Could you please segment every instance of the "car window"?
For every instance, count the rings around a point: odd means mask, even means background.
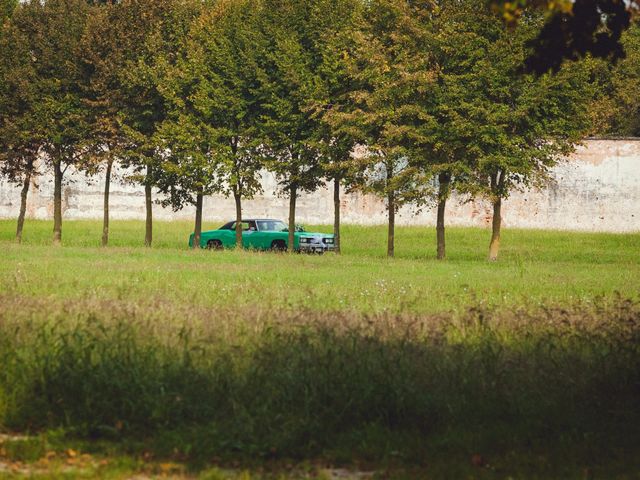
[[[260,231],[282,231],[286,229],[286,225],[281,221],[266,220],[264,221],[258,221],[258,226]]]
[[[242,231],[249,231],[252,227],[254,231],[255,230],[256,226],[254,221],[248,222],[250,221],[243,221],[242,223],[241,221],[242,227]],[[237,222],[232,222],[229,227],[230,230],[235,230]]]

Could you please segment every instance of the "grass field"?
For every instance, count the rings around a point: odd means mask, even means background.
[[[14,222],[0,221],[0,238],[3,251],[0,266],[0,288],[6,292],[39,297],[116,299],[138,301],[161,300],[174,305],[267,308],[309,308],[327,311],[352,310],[359,312],[440,312],[459,309],[478,302],[494,305],[529,305],[583,301],[618,292],[623,296],[637,298],[640,288],[640,235],[585,234],[518,230],[504,231],[501,261],[494,264],[486,261],[489,232],[481,229],[448,229],[448,260],[440,263],[434,259],[435,232],[426,228],[399,228],[397,234],[397,258],[385,259],[385,228],[345,226],[343,234],[343,256],[276,255],[269,253],[189,251],[185,245],[192,226],[188,223],[156,223],[154,249],[141,248],[145,226],[140,222],[113,222],[110,249],[99,248],[101,229],[99,222],[65,222],[63,249],[50,248],[51,224],[46,222],[27,222],[23,246],[12,244]],[[312,227],[329,232],[329,227]]]
[[[434,260],[435,232],[426,228],[398,228],[395,260],[385,258],[385,227],[344,226],[342,255],[309,256],[235,251],[190,251],[186,247],[190,223],[156,223],[153,249],[141,247],[145,226],[140,222],[113,222],[110,248],[99,248],[100,222],[65,222],[62,248],[50,247],[51,223],[28,221],[22,246],[12,242],[14,222],[0,220],[0,430],[37,435],[24,439],[0,442],[0,478],[3,459],[40,463],[52,449],[53,478],[80,476],[172,475],[211,478],[244,478],[333,478],[323,467],[330,465],[375,472],[381,478],[640,478],[640,234],[624,235],[505,230],[500,262],[486,262],[489,232],[481,229],[448,229],[448,260]],[[77,473],[59,470],[70,460],[69,449],[109,459],[111,467],[102,468],[98,460]]]

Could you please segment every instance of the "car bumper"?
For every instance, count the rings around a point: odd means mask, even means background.
[[[334,251],[334,245],[330,244],[316,244],[313,243],[309,244],[300,244],[298,250],[304,253],[323,253],[327,252]]]

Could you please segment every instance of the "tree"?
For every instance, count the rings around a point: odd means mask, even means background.
[[[212,162],[216,164],[217,189],[233,196],[236,208],[236,243],[239,248],[242,244],[242,199],[251,197],[262,189],[259,174],[262,164],[259,152],[261,144],[258,131],[260,123],[257,86],[261,75],[260,55],[264,52],[264,46],[257,28],[259,9],[253,1],[243,0],[224,0],[205,10],[190,32],[182,60],[174,71],[173,79],[164,90],[171,99],[172,104],[182,115],[184,123],[192,125],[193,136],[197,134],[210,153]]]
[[[334,253],[341,254],[341,200],[340,195],[341,187],[346,186],[349,190],[354,186],[356,181],[353,173],[356,166],[352,157],[353,152],[356,147],[356,143],[354,138],[328,128],[320,131],[320,141],[319,150],[321,154],[323,170],[327,178],[333,182],[334,225],[333,224],[334,244]]]
[[[69,166],[76,165],[83,161],[86,151],[84,142],[87,137],[86,113],[79,89],[79,53],[80,41],[85,32],[86,22],[91,9],[83,0],[49,0],[42,5],[38,2],[29,3],[36,13],[30,34],[33,39],[32,48],[34,52],[37,74],[37,93],[41,97],[36,109],[40,121],[41,136],[44,140],[43,149],[54,171],[54,244],[60,244],[62,232],[62,191],[63,177]]]
[[[589,86],[588,70],[583,63],[567,64],[555,74],[533,75],[520,73],[520,67],[527,54],[526,43],[537,34],[540,23],[534,15],[511,31],[505,29],[499,18],[489,11],[482,12],[471,8],[464,10],[458,2],[450,5],[458,19],[455,29],[461,35],[450,38],[452,48],[456,49],[466,69],[466,73],[449,78],[462,94],[451,107],[459,118],[466,119],[468,129],[474,139],[470,146],[478,155],[471,165],[474,180],[466,185],[466,193],[484,195],[491,201],[493,208],[492,233],[489,252],[489,260],[497,260],[500,242],[502,200],[515,188],[542,185],[546,180],[550,168],[571,151],[581,138],[588,125],[587,106],[591,94]],[[470,38],[463,32],[474,32]]]
[[[260,136],[262,152],[266,159],[267,168],[275,174],[281,189],[289,198],[289,228],[288,245],[292,251],[294,240],[296,200],[302,191],[312,191],[322,184],[321,152],[317,145],[318,131],[321,127],[319,118],[311,113],[321,95],[321,81],[318,73],[321,39],[332,28],[325,18],[327,5],[315,0],[301,0],[294,2],[283,0],[264,0],[260,24],[263,37],[267,40],[263,61],[263,74],[260,79],[259,99],[262,111]]]
[[[446,259],[446,228],[445,215],[447,203],[453,191],[457,190],[461,193],[470,193],[470,184],[474,167],[482,151],[478,143],[478,122],[464,110],[475,92],[469,92],[467,82],[473,73],[469,68],[484,55],[484,51],[493,40],[491,33],[486,31],[486,19],[481,14],[474,18],[479,10],[477,2],[439,2],[438,8],[427,10],[429,18],[427,28],[422,34],[425,38],[423,48],[430,51],[432,76],[428,81],[415,85],[412,114],[405,117],[403,127],[407,132],[411,162],[419,173],[417,181],[422,185],[434,182],[434,190],[424,192],[428,200],[436,204],[436,259],[441,260]]]
[[[359,188],[375,193],[386,200],[388,212],[388,230],[387,255],[394,256],[395,214],[402,205],[410,203],[423,203],[431,186],[425,182],[413,157],[416,144],[432,120],[430,114],[424,107],[434,83],[433,63],[429,52],[427,30],[430,10],[420,2],[410,4],[403,0],[377,0],[368,3],[365,17],[369,19],[354,35],[354,50],[348,59],[353,88],[348,95],[348,101],[331,109],[327,118],[337,129],[367,147],[368,153],[355,162]]]
[[[220,190],[220,184],[218,178],[218,167],[215,150],[215,143],[211,141],[207,131],[201,124],[193,123],[191,118],[178,110],[170,113],[168,117],[159,128],[156,137],[162,152],[162,160],[157,171],[156,183],[161,193],[165,195],[165,199],[161,203],[165,206],[171,205],[174,211],[182,209],[185,205],[190,204],[196,207],[193,248],[199,248],[202,228],[203,200],[205,195],[209,195]]]
[[[103,201],[103,225],[101,242],[102,246],[107,246],[109,239],[109,198],[113,166],[118,154],[123,154],[131,145],[122,128],[122,116],[115,101],[117,96],[113,89],[118,87],[113,80],[118,68],[122,67],[118,62],[121,47],[120,38],[114,35],[114,30],[109,22],[114,6],[108,2],[95,10],[89,21],[86,32],[82,40],[81,57],[83,69],[82,85],[83,99],[89,110],[89,130],[88,145],[90,149],[92,161],[88,166],[88,173],[99,173],[104,165],[105,175]]]
[[[120,139],[117,143],[126,147],[117,150],[123,166],[134,170],[135,174],[129,178],[144,185],[146,214],[145,245],[152,246],[153,207],[152,190],[156,178],[155,166],[162,160],[155,144],[157,130],[167,116],[165,99],[158,89],[165,71],[157,65],[158,60],[172,59],[171,54],[179,49],[201,5],[199,1],[159,0],[124,0],[103,8],[103,15],[98,21],[92,22],[92,31],[85,45],[87,51],[84,56],[85,66],[93,77],[93,95],[100,113],[97,119],[102,119],[112,140],[116,134]]]
[[[0,23],[0,175],[5,176],[10,182],[21,186],[20,205],[16,231],[16,241],[21,243],[26,210],[27,197],[33,177],[37,174],[36,167],[37,156],[40,149],[41,143],[34,129],[36,124],[33,108],[38,100],[34,90],[35,80],[35,72],[28,47],[29,41],[24,32],[8,21]],[[4,2],[2,15],[13,14],[12,2]]]
[[[323,168],[327,179],[333,181],[334,227],[334,253],[341,253],[341,209],[340,192],[341,186],[351,187],[354,183],[351,174],[353,167],[352,154],[357,142],[353,135],[340,128],[331,120],[333,111],[343,111],[349,104],[353,86],[349,72],[349,52],[353,54],[353,37],[362,21],[364,3],[359,0],[333,0],[330,5],[321,8],[326,13],[323,18],[327,25],[318,41],[319,58],[317,67],[319,80],[321,85],[321,97],[314,109],[314,114],[319,116],[317,135],[318,148],[321,153]]]
[[[83,0],[48,0],[47,2],[31,1],[22,4],[14,13],[11,23],[12,27],[6,39],[8,48],[20,52],[27,52],[25,57],[30,63],[26,71],[29,75],[29,86],[13,83],[14,93],[21,110],[16,127],[20,149],[28,148],[32,153],[42,152],[46,167],[54,171],[54,244],[61,243],[62,225],[62,188],[64,175],[68,167],[82,161],[85,153],[84,142],[86,135],[86,113],[79,91],[79,64],[78,59],[80,40],[84,32],[90,8]],[[25,157],[19,155],[13,158]]]
[[[13,132],[9,129],[2,128],[1,136],[8,135],[11,139],[9,144],[5,139],[0,141],[0,145],[2,145],[2,152],[0,152],[0,174],[4,175],[11,182],[21,186],[20,203],[16,232],[16,242],[21,243],[26,212],[27,200],[28,194],[32,180],[37,176],[36,162],[39,149],[39,145],[36,140],[32,141],[23,137],[24,131],[16,130]]]
[[[395,216],[403,205],[414,202],[417,198],[415,192],[418,187],[414,177],[414,170],[411,166],[405,150],[401,147],[394,146],[393,143],[387,143],[383,137],[378,137],[377,142],[372,142],[367,145],[367,154],[360,159],[361,170],[356,176],[359,189],[365,192],[373,193],[386,200],[388,215],[387,248],[387,256],[391,257],[395,256]]]

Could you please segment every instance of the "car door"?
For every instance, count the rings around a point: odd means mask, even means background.
[[[270,249],[273,241],[277,236],[277,232],[269,229],[269,222],[265,221],[257,221],[258,232],[254,233],[252,239],[254,248],[262,250],[266,250]]]
[[[243,221],[242,223],[241,221],[242,227],[242,239],[243,247],[246,248],[248,247],[248,241],[249,239],[246,233],[248,232],[249,228],[249,222]],[[235,233],[237,222],[233,222],[230,227],[229,230],[233,231],[234,244],[235,246]]]
[[[258,248],[256,244],[258,240],[257,236],[259,233],[257,230],[256,221],[242,221],[243,227],[243,248]]]

